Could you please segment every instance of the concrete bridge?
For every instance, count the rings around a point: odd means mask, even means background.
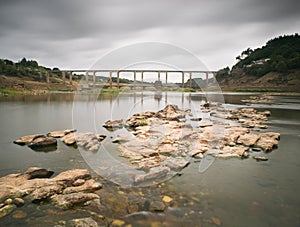
[[[164,74],[165,78],[165,86],[168,86],[168,81],[170,73],[176,73],[181,75],[181,85],[184,89],[186,75],[189,79],[189,87],[192,88],[192,79],[195,74],[205,74],[206,87],[209,83],[209,74],[214,78],[214,82],[216,82],[216,71],[211,71],[179,70],[140,70],[134,70],[136,69],[130,70],[110,70],[88,69],[90,70],[84,69],[70,69],[66,70],[61,70],[62,75],[62,79],[65,84],[68,79],[71,86],[73,82],[73,73],[83,73],[85,76],[85,81],[89,86],[90,79],[89,79],[92,74],[92,86],[96,87],[96,77],[97,77],[96,73],[102,73],[109,74],[108,85],[111,89],[113,86],[113,74],[115,74],[117,79],[116,84],[118,89],[120,86],[120,73],[131,73],[133,76],[133,83],[129,86],[134,88],[139,87],[144,87],[148,86],[144,84],[144,77],[147,75],[144,73],[153,73],[157,74],[157,81],[161,81],[161,78]],[[50,77],[49,72],[46,72],[46,82],[50,84]],[[137,74],[141,74],[141,81],[138,85],[137,80]]]

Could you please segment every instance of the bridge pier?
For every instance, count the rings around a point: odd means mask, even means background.
[[[168,72],[165,72],[166,76],[166,88],[168,84]]]
[[[72,74],[73,72],[71,70],[69,77],[69,81],[70,85],[73,85],[72,78]]]
[[[120,71],[118,71],[117,74],[117,87],[119,90],[119,83]]]
[[[93,88],[95,88],[96,84],[96,71],[94,71],[93,74]]]
[[[208,87],[208,72],[206,72],[206,87]]]
[[[49,84],[50,82],[49,72],[47,70],[46,72],[46,83]]]
[[[109,80],[110,89],[112,89],[112,71],[110,71],[110,75]]]
[[[134,87],[133,87],[135,91],[136,89],[136,71],[134,71]]]
[[[88,84],[89,78],[88,71],[86,71],[85,78],[87,84]]]
[[[66,81],[65,75],[66,77],[64,70],[62,73],[62,78],[64,86]]]
[[[142,90],[144,90],[144,72],[141,72],[141,80],[142,86]]]
[[[190,71],[189,76],[189,87],[192,88],[192,73]]]
[[[160,81],[160,71],[158,71],[158,81]]]
[[[184,72],[182,72],[182,88],[184,88]]]

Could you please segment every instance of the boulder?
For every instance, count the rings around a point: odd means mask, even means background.
[[[44,137],[44,135],[40,134],[33,134],[35,135],[30,135],[24,136],[14,141],[15,144],[22,145],[26,145],[30,143],[35,139],[40,137]]]
[[[270,151],[278,146],[278,141],[280,138],[280,134],[278,133],[271,132],[268,132],[260,134],[260,138],[259,139],[255,145],[262,148],[265,151]]]
[[[179,120],[185,118],[186,113],[182,110],[179,109],[177,105],[169,104],[162,110],[158,111],[155,115],[157,117],[161,119],[172,121],[181,121]]]
[[[104,128],[112,130],[123,128],[124,124],[124,120],[122,119],[119,119],[115,120],[110,120],[106,121],[103,125]]]
[[[28,179],[43,178],[47,178],[51,177],[54,173],[53,171],[45,169],[46,168],[35,167],[31,167],[25,171],[25,175],[28,175]]]
[[[37,150],[45,148],[51,148],[56,149],[57,147],[57,141],[56,139],[52,137],[41,136],[33,139],[27,146],[34,150]]]

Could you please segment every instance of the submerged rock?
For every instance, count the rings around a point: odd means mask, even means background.
[[[8,204],[10,205],[5,205],[4,207],[0,208],[0,218],[4,217],[5,216],[6,216],[14,211],[17,207],[17,206],[13,204]]]
[[[73,219],[69,221],[69,225],[73,227],[98,227],[98,225],[96,221],[90,217],[87,218]]]
[[[258,161],[268,161],[268,158],[267,158],[263,156],[257,155],[258,156],[253,156],[253,160],[254,159]]]
[[[36,202],[50,198],[56,204],[65,208],[92,200],[96,201],[92,204],[100,204],[98,195],[91,193],[103,187],[102,185],[91,178],[89,171],[85,169],[75,169],[62,172],[53,178],[44,178],[51,176],[53,172],[42,169],[44,168],[31,167],[26,172],[18,174],[11,174],[0,178],[0,201],[10,197],[15,199],[10,199],[7,203],[8,205],[1,207],[2,211],[2,215],[6,215],[11,212],[16,205],[21,207],[24,203],[24,199],[20,198],[26,196],[26,198],[33,202]]]
[[[157,178],[160,178],[165,176],[170,172],[170,168],[168,167],[164,167],[158,166],[160,167],[155,167],[151,168],[149,172],[141,175],[137,175],[134,180],[135,183],[141,183],[146,181],[153,180]]]

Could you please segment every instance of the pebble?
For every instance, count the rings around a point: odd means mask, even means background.
[[[117,219],[116,219],[112,222],[111,226],[117,226],[115,227],[121,226],[125,224],[125,221]]]
[[[171,197],[164,195],[166,196],[163,196],[162,200],[167,203],[171,202],[173,199]]]
[[[26,218],[27,217],[27,213],[26,212],[21,210],[17,210],[17,212],[16,210],[12,216],[13,218],[18,219]]]
[[[15,198],[13,201],[13,203],[19,207],[24,205],[25,201],[21,198]]]
[[[6,199],[5,202],[6,205],[9,205],[13,203],[13,201],[10,197],[9,199]]]

